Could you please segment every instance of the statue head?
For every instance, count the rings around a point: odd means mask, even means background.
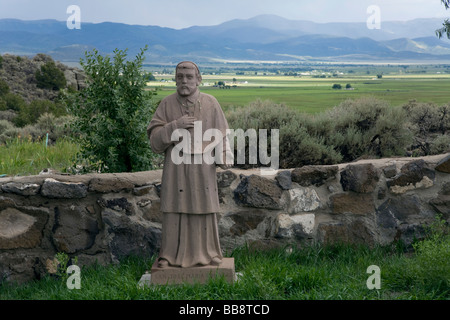
[[[179,95],[184,96],[189,96],[196,92],[197,88],[201,83],[202,79],[198,66],[194,63],[190,61],[183,61],[178,64],[176,68],[176,77],[175,75],[176,81],[177,91]]]

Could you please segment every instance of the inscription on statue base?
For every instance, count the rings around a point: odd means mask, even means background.
[[[225,280],[231,283],[235,281],[235,271],[234,258],[223,258],[222,264],[218,266],[209,265],[205,266],[196,266],[188,268],[172,267],[158,268],[156,260],[151,269],[151,284],[160,284],[164,285],[168,284],[197,283],[204,284],[211,278],[223,276]]]

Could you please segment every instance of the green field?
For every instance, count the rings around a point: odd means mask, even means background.
[[[203,83],[201,87],[201,91],[215,96],[224,109],[230,106],[243,106],[256,99],[271,100],[277,103],[283,103],[300,111],[312,113],[319,112],[338,105],[343,101],[350,98],[357,98],[368,95],[372,95],[385,100],[394,106],[401,105],[413,99],[422,102],[432,102],[439,105],[450,103],[450,75],[444,74],[402,75],[388,75],[376,80],[376,76],[345,76],[337,78],[314,78],[310,76],[303,77],[285,76],[238,76],[231,74],[218,76],[210,75],[203,76]],[[169,75],[156,77],[158,81],[148,82],[148,88],[159,88],[156,98],[157,102],[175,91],[175,83],[169,80],[173,77]],[[230,89],[221,89],[212,85],[221,80],[231,87]],[[339,84],[344,88],[340,90],[332,89],[333,84]],[[350,84],[353,89],[349,90],[345,89],[346,84]],[[161,80],[168,80],[168,82],[161,82]],[[234,77],[237,82],[232,82]]]

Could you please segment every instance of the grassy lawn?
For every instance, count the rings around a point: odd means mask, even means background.
[[[58,140],[54,145],[45,146],[45,142],[41,141],[33,142],[23,139],[16,138],[0,146],[0,176],[4,174],[12,175],[36,175],[45,168],[51,168],[55,170],[61,171],[73,165],[73,160],[79,148],[75,143],[62,139]]]
[[[426,75],[416,76],[412,75],[404,76],[385,76],[381,79],[377,79],[367,76],[360,76],[337,78],[328,78],[324,79],[308,77],[270,76],[256,76],[244,77],[225,75],[221,76],[204,76],[201,90],[216,97],[224,109],[233,106],[243,106],[257,99],[266,100],[271,100],[277,103],[283,103],[299,111],[311,113],[320,112],[338,105],[343,101],[350,98],[357,98],[367,95],[371,95],[386,100],[394,106],[401,105],[412,99],[422,102],[432,102],[440,105],[450,103],[450,94],[448,89],[450,85],[450,77],[446,75]],[[175,91],[175,86],[173,82],[149,82],[149,88],[159,88],[158,94],[155,99],[160,100]],[[211,85],[219,81],[224,81],[228,84],[237,86],[230,89],[220,89]],[[351,84],[353,90],[340,89],[342,90],[331,89],[334,83],[341,84],[344,89],[347,83]],[[233,84],[232,79],[236,78],[237,82]],[[158,80],[165,78],[159,77]]]
[[[129,258],[116,265],[105,267],[97,265],[81,268],[81,289],[67,289],[65,279],[49,275],[38,281],[18,286],[9,284],[0,285],[0,300],[16,299],[75,300],[81,299],[126,300],[290,300],[374,300],[383,299],[416,300],[440,300],[450,299],[450,286],[448,256],[449,237],[443,244],[432,243],[433,250],[424,252],[418,250],[414,254],[407,256],[396,246],[371,248],[364,246],[336,245],[322,246],[316,245],[298,249],[287,248],[267,250],[251,250],[247,247],[239,248],[227,255],[235,258],[236,270],[243,275],[233,284],[226,283],[223,278],[211,279],[206,285],[150,286],[140,288],[137,283],[145,271],[149,270],[154,258]],[[380,289],[369,289],[366,285],[371,274],[366,271],[371,264],[380,267]],[[433,263],[433,269],[429,269],[431,256],[437,259]]]

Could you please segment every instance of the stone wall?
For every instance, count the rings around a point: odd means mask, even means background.
[[[281,170],[274,176],[262,176],[259,170],[230,170],[217,172],[221,205],[219,224],[220,236],[223,249],[229,251],[245,243],[261,246],[318,241],[322,243],[342,242],[373,244],[389,244],[400,239],[408,245],[415,238],[423,236],[425,224],[432,222],[438,212],[450,223],[450,154],[430,157],[366,160],[332,166],[309,166],[288,170]],[[78,257],[78,265],[87,265],[96,262],[104,265],[116,262],[130,255],[150,256],[158,252],[161,236],[161,220],[159,191],[162,171],[110,174],[75,175],[45,174],[35,176],[0,178],[0,281],[24,281],[39,278],[48,271],[56,253],[63,252]]]

